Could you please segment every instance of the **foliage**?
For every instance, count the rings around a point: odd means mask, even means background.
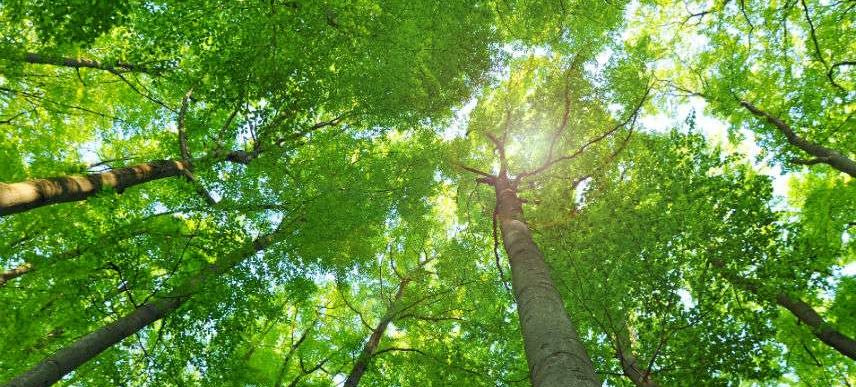
[[[621,360],[634,355],[640,369],[659,385],[835,385],[856,383],[854,361],[817,339],[817,331],[782,305],[782,297],[806,303],[843,336],[856,337],[856,218],[856,181],[823,162],[806,162],[810,156],[778,128],[740,104],[746,101],[789,124],[800,137],[854,159],[854,7],[851,3],[803,0],[756,2],[411,1],[193,1],[105,2],[13,0],[0,5],[0,205],[15,182],[109,172],[162,160],[188,163],[184,172],[116,189],[104,186],[94,195],[0,217],[0,347],[0,380],[11,380],[56,351],[162,297],[196,284],[182,307],[134,333],[65,376],[62,385],[330,385],[343,383],[361,359],[368,363],[360,385],[528,385],[529,373],[514,296],[508,290],[508,259],[496,226],[496,194],[483,178],[505,169],[523,201],[528,225],[599,375],[610,385],[632,385]],[[222,275],[211,264],[264,235],[276,235],[275,243],[246,256]],[[651,129],[644,119],[664,115],[681,120],[677,112],[701,101],[706,109],[664,132]],[[703,126],[718,118],[728,125],[727,146],[714,145]],[[371,335],[388,319],[374,352],[363,356]],[[752,156],[733,151],[749,144]]]

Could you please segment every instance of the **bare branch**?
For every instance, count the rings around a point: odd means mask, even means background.
[[[467,166],[463,164],[457,163],[452,163],[456,166],[467,171],[471,172],[484,177],[494,177],[494,176],[488,173],[472,167]]]
[[[362,324],[370,331],[375,330],[366,320],[362,313],[353,306],[348,300],[344,293],[340,288],[343,285],[337,281],[337,289],[340,294],[344,304],[353,312],[358,316]]]
[[[604,139],[629,124],[634,124],[651,90],[651,85],[648,85],[642,97],[631,113],[628,117],[600,135],[593,138],[584,144],[573,153],[569,155],[564,156],[545,161],[541,166],[533,170],[522,173],[517,178],[518,181],[524,178],[537,175],[549,169],[559,162],[571,160],[579,156],[590,146]]]
[[[138,87],[131,82],[120,72],[110,71],[112,73],[116,76],[131,88],[135,92],[150,101],[174,113],[177,111],[167,105],[163,102],[151,96],[151,94],[142,92]]]

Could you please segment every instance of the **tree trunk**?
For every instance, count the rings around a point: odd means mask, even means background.
[[[711,260],[712,265],[718,268],[721,275],[732,284],[738,287],[774,302],[788,310],[801,322],[810,328],[812,334],[824,343],[833,348],[843,355],[856,361],[856,340],[842,333],[829,323],[809,304],[799,299],[790,296],[783,292],[771,292],[772,297],[765,295],[762,287],[758,281],[726,272],[723,261]]]
[[[767,122],[776,127],[786,138],[789,143],[794,146],[815,157],[815,159],[806,161],[800,161],[801,164],[808,164],[825,163],[832,167],[853,177],[856,177],[856,162],[837,151],[809,141],[801,137],[787,124],[779,118],[774,116],[746,101],[741,101],[740,104],[754,115],[760,118],[764,118]]]
[[[107,349],[152,323],[161,319],[178,308],[199,291],[209,278],[224,273],[245,259],[264,249],[283,233],[278,230],[272,233],[262,236],[222,257],[195,276],[190,278],[173,292],[153,300],[121,318],[78,339],[44,359],[29,370],[8,382],[5,387],[24,387],[47,386],[56,382],[69,373]]]
[[[356,387],[367,369],[369,362],[376,352],[381,340],[384,336],[388,326],[395,317],[398,310],[398,303],[402,297],[406,286],[409,280],[406,278],[400,283],[392,304],[370,336],[368,341],[364,345],[358,358],[347,378],[343,387]]]
[[[799,299],[792,298],[783,293],[778,293],[775,297],[777,303],[781,306],[787,309],[803,323],[807,325],[815,336],[823,342],[849,358],[856,361],[856,340],[845,335],[836,329],[822,318],[810,305]]]
[[[531,381],[534,387],[545,387],[574,386],[593,387],[601,385],[595,373],[593,365],[577,335],[576,329],[569,317],[561,297],[554,285],[542,253],[534,242],[523,214],[521,200],[517,197],[516,189],[506,176],[501,176],[494,179],[497,207],[497,215],[502,234],[504,247],[510,261],[512,276],[512,286],[517,306]]]
[[[82,176],[69,176],[31,180],[12,184],[0,183],[0,216],[22,212],[32,209],[53,204],[83,200],[98,193],[103,189],[110,188],[120,192],[130,187],[151,181],[169,177],[180,176],[193,165],[189,161],[158,160],[129,167],[114,169],[106,172],[89,174]],[[242,151],[233,151],[219,157],[211,157],[197,161],[213,162],[228,161],[245,164],[251,160],[250,155]]]
[[[630,333],[625,319],[622,317],[620,324],[616,329],[620,330],[616,334],[616,355],[621,365],[623,374],[637,387],[658,387],[657,383],[650,379],[650,370],[645,370],[640,366],[636,357],[632,349],[632,343],[630,337]]]

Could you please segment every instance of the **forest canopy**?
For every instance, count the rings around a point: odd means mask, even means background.
[[[0,348],[0,383],[5,386],[673,386],[852,386],[856,381],[856,3],[844,0],[708,1],[367,0],[171,1],[0,0]]]

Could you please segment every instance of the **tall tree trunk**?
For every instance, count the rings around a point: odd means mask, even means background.
[[[563,300],[554,285],[542,253],[534,242],[522,211],[522,202],[516,194],[516,189],[506,176],[501,175],[493,179],[497,204],[497,215],[505,249],[510,261],[513,291],[515,296],[532,384],[536,387],[580,386],[592,387],[601,386],[591,361],[564,306]]]
[[[281,228],[274,232],[260,237],[217,259],[214,263],[209,265],[200,273],[190,278],[174,291],[166,295],[152,300],[119,319],[80,338],[49,356],[24,373],[9,381],[5,386],[10,387],[25,387],[48,386],[58,381],[64,376],[119,342],[152,323],[163,318],[178,308],[199,291],[210,278],[224,273],[247,258],[264,249],[284,234]]]
[[[377,351],[379,345],[381,340],[384,336],[389,325],[394,319],[398,311],[398,304],[410,279],[404,278],[399,285],[397,292],[392,303],[379,323],[372,332],[368,340],[364,345],[358,358],[347,378],[343,387],[354,387],[358,386],[360,380],[365,373],[371,359]]]
[[[53,204],[83,200],[96,194],[103,189],[110,188],[120,192],[130,187],[151,181],[169,177],[180,176],[193,165],[189,161],[157,160],[143,164],[80,176],[69,176],[31,180],[12,184],[0,183],[0,216],[17,213],[44,206]],[[199,163],[228,161],[246,164],[252,159],[251,155],[242,151],[235,151],[220,155],[214,155],[196,161]]]
[[[812,306],[798,298],[794,298],[783,292],[779,291],[764,289],[758,281],[730,273],[724,267],[724,262],[717,260],[711,260],[712,265],[718,268],[721,275],[732,284],[777,304],[790,311],[797,319],[808,327],[814,336],[843,355],[856,361],[856,340],[842,333],[824,319]]]

